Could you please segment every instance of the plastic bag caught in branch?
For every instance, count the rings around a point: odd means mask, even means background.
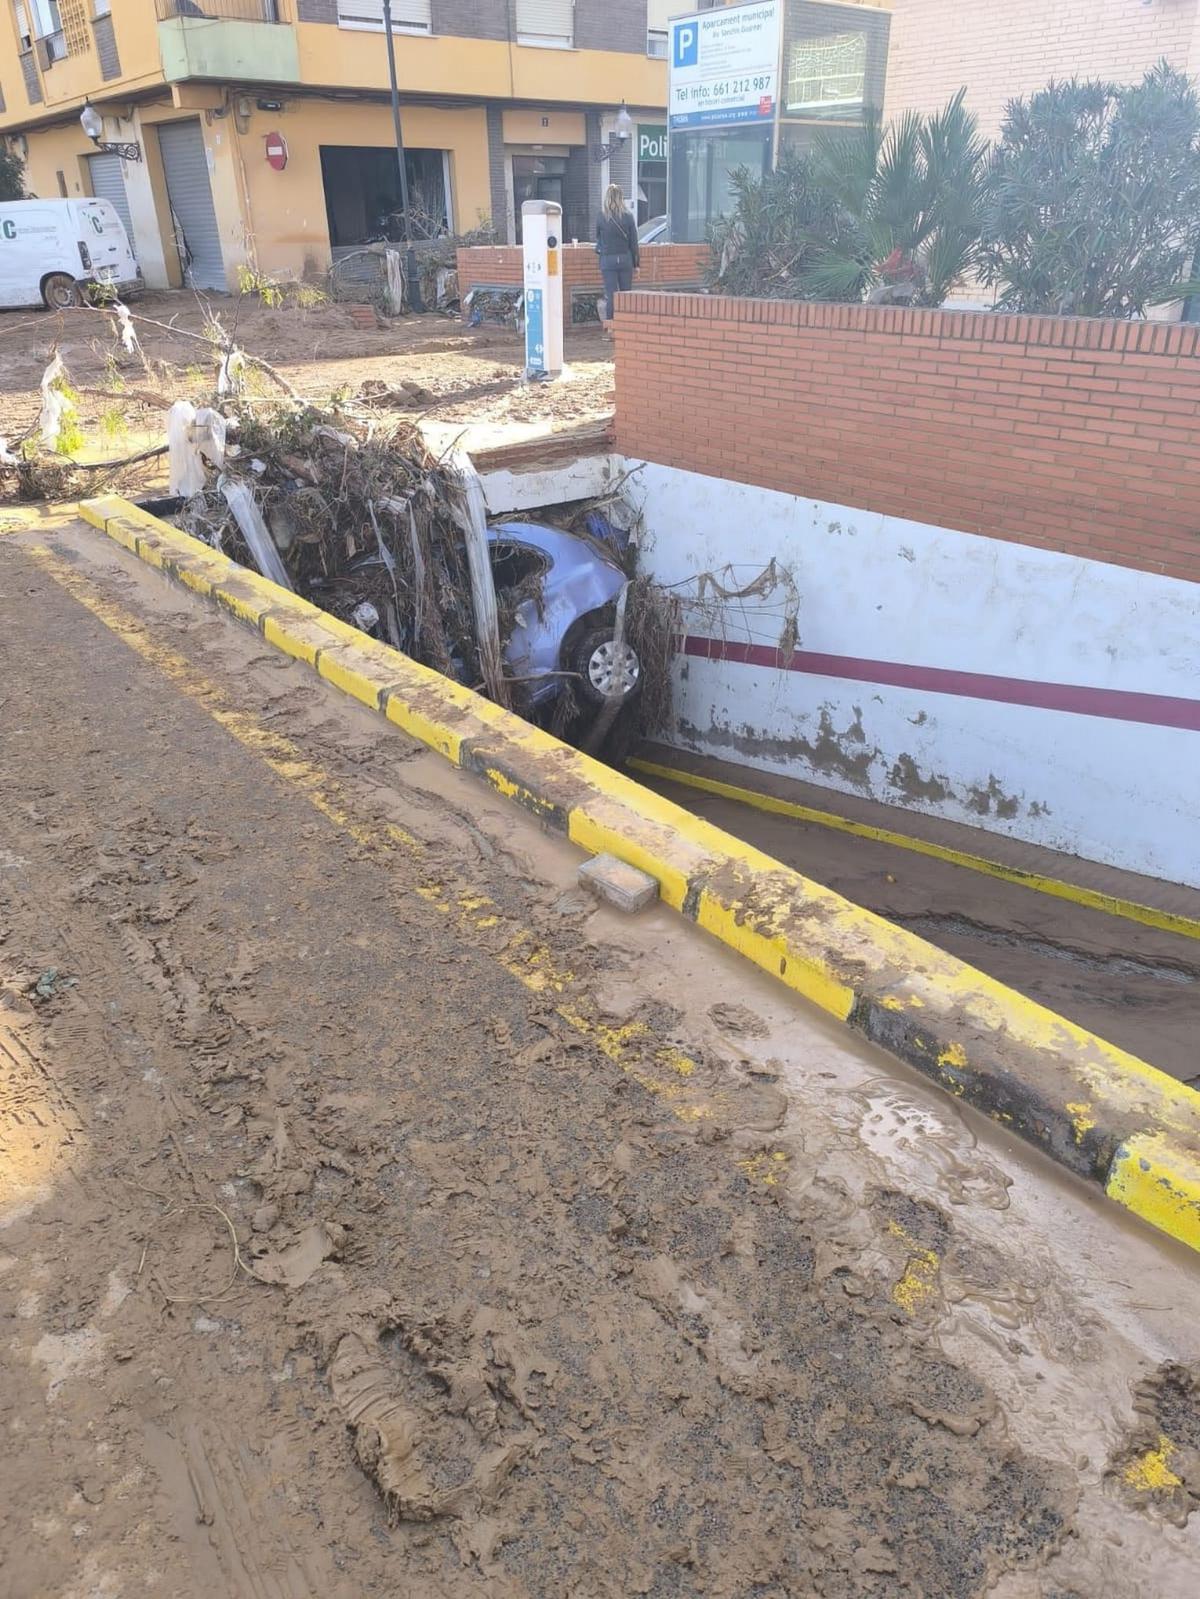
[[[217,392],[220,397],[240,393],[243,386],[245,372],[247,364],[246,356],[240,349],[233,347],[222,357],[217,380]]]
[[[219,470],[224,466],[227,422],[221,413],[206,407],[197,410],[190,402],[181,399],[172,405],[167,416],[169,488],[171,494],[189,498],[205,487],[208,474],[206,462]]]
[[[110,308],[117,319],[118,327],[118,337],[125,352],[131,355],[140,354],[140,344],[132,322],[129,310],[121,301],[115,300]]]
[[[66,392],[67,376],[60,354],[56,351],[41,379],[42,400],[39,423],[41,441],[46,450],[57,451],[64,428],[75,419],[75,406]]]

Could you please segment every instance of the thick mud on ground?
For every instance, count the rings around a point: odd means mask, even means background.
[[[0,1320],[3,1336],[0,1588],[13,1599],[232,1595],[235,1599],[711,1597],[1185,1594],[1197,1547],[1189,1493],[1155,1486],[1145,1385],[1169,1358],[1177,1448],[1194,1448],[1194,1354],[1164,1333],[1137,1347],[1143,1300],[1180,1296],[1188,1268],[1120,1227],[1100,1250],[1132,1277],[1110,1324],[1085,1285],[1062,1281],[1052,1207],[1042,1240],[1025,1197],[1021,1259],[1005,1241],[1012,1174],[983,1150],[957,1169],[954,1205],[864,1140],[839,1076],[887,1070],[755,985],[662,911],[635,925],[595,910],[570,887],[571,853],[280,658],[84,535],[0,539]]]

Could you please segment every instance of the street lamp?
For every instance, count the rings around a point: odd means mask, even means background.
[[[383,22],[387,46],[391,101],[401,194],[403,238],[406,248],[406,273],[408,284],[410,307],[415,314],[424,310],[416,261],[416,254],[413,248],[410,228],[409,199],[405,153],[402,130],[390,0],[382,0]]]
[[[609,142],[597,148],[594,153],[594,159],[600,162],[608,160],[620,151],[629,140],[633,127],[633,120],[623,99],[615,120],[613,134]]]
[[[80,123],[83,131],[101,153],[115,154],[123,160],[142,162],[142,153],[140,146],[135,142],[110,142],[102,140],[103,128],[103,120],[100,114],[90,102],[85,102],[80,114]]]

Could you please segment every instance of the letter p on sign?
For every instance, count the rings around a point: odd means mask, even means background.
[[[694,66],[698,63],[698,25],[692,22],[678,24],[675,31],[675,66],[680,67]]]

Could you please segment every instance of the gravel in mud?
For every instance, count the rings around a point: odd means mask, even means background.
[[[213,678],[207,648],[231,626],[181,597],[141,629],[143,576],[87,564],[67,542],[49,562],[12,537],[0,541],[0,1054],[4,1145],[0,1294],[6,1356],[0,1386],[0,1588],[13,1599],[121,1595],[548,1599],[632,1596],[970,1596],[1008,1575],[1010,1594],[1062,1591],[1041,1568],[1073,1540],[1080,1482],[1061,1452],[1029,1449],[1015,1407],[942,1346],[930,1311],[942,1262],[1005,1279],[964,1246],[944,1209],[883,1182],[855,1201],[827,1157],[779,1136],[789,1101],[773,1070],[736,1070],[743,1040],[761,1030],[736,991],[714,994],[731,1047],[716,1052],[687,1015],[641,997],[619,1012],[601,991],[639,978],[618,938],[595,940],[590,903],[547,882],[516,824],[480,826],[481,791],[465,781],[450,804],[405,777],[422,757],[394,733],[348,742],[328,691],[247,637],[240,669]],[[1056,1336],[1086,1364],[1095,1329],[1066,1318]],[[71,594],[100,595],[109,626]]]

